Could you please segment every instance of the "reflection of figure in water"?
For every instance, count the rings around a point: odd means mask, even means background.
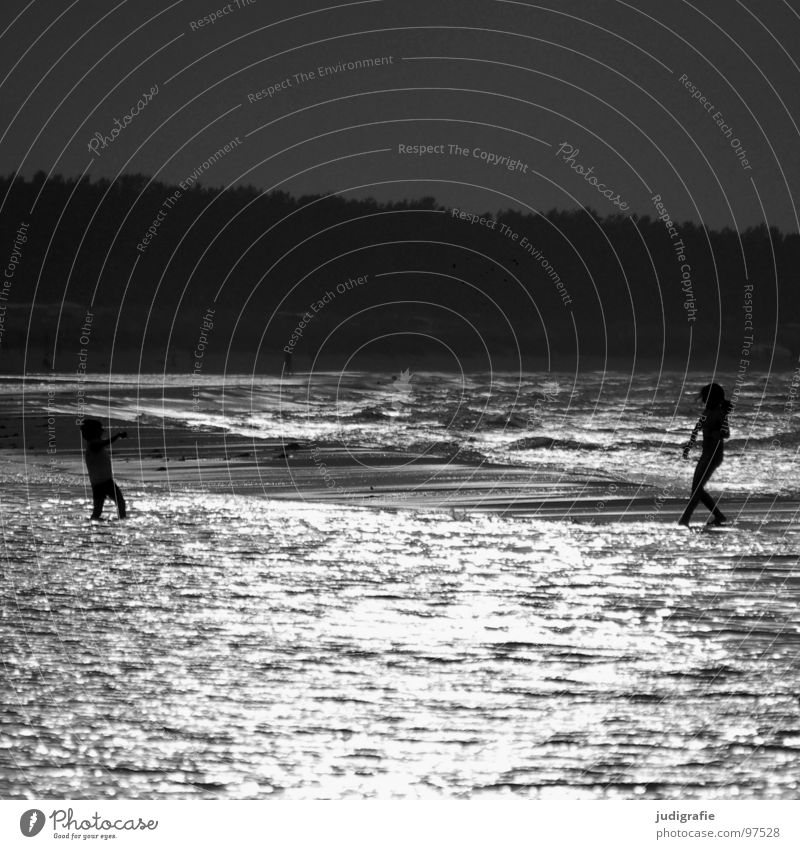
[[[705,403],[705,408],[683,450],[683,458],[688,459],[690,449],[694,445],[699,431],[703,433],[702,452],[694,473],[691,497],[679,521],[683,525],[688,526],[693,512],[700,501],[713,514],[713,520],[709,520],[709,524],[720,525],[726,523],[726,518],[713,499],[705,489],[705,485],[722,461],[724,453],[723,441],[729,437],[728,415],[733,406],[726,400],[723,388],[718,383],[711,383],[701,389],[698,397]]]
[[[123,495],[113,479],[111,460],[106,447],[118,439],[127,437],[127,432],[120,432],[107,439],[102,439],[103,427],[100,421],[87,418],[80,427],[83,438],[87,443],[84,455],[93,495],[93,511],[91,519],[100,520],[106,496],[114,501],[121,519],[126,517],[126,505]]]
[[[284,352],[283,367],[283,374],[288,375],[293,375],[292,353],[287,351]]]

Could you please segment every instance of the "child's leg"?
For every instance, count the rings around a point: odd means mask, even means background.
[[[126,503],[119,487],[112,480],[111,484],[112,488],[111,493],[111,497],[116,504],[118,512],[119,518],[126,518]]]
[[[106,484],[95,484],[92,486],[93,508],[91,519],[100,519],[103,509],[106,493]]]

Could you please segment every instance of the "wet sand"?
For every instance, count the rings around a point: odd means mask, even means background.
[[[281,439],[242,438],[219,430],[195,430],[150,424],[118,422],[106,434],[126,429],[130,438],[113,443],[114,474],[120,485],[183,492],[194,491],[251,495],[293,501],[353,505],[373,508],[483,512],[582,522],[676,522],[685,504],[684,498],[664,498],[657,489],[615,480],[569,474],[554,467],[528,467],[491,463],[468,452],[447,454],[434,444],[429,450],[411,451],[308,441],[288,435]],[[74,417],[6,415],[0,418],[0,459],[19,474],[58,473],[65,485],[86,486],[82,442]],[[724,509],[733,522],[756,526],[783,526],[798,519],[800,500],[771,497],[724,499]],[[700,506],[693,521],[700,527],[706,515]]]

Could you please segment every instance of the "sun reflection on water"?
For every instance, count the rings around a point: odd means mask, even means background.
[[[21,499],[4,502],[4,525],[22,524],[27,533],[5,535],[8,593],[1,627],[7,683],[0,748],[14,747],[15,768],[5,777],[5,796],[291,798],[513,796],[552,798],[739,796],[794,798],[797,793],[797,585],[788,559],[763,556],[776,543],[764,533],[740,534],[724,553],[716,541],[683,535],[659,525],[581,526],[508,517],[369,510],[231,496],[133,492],[137,511],[127,523],[88,526],[82,493],[67,494],[55,505]],[[788,528],[783,538],[788,551],[797,552],[798,533]],[[59,527],[46,519],[55,508],[65,520]]]

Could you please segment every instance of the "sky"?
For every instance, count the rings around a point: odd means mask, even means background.
[[[712,228],[745,228],[763,223],[798,232],[798,155],[800,4],[783,0],[682,2],[459,0],[362,0],[351,2],[292,0],[185,1],[115,0],[5,0],[2,36],[3,102],[0,173],[87,175],[94,179],[138,172],[175,184],[193,175],[207,187],[243,183],[297,194],[340,193],[384,200],[434,196],[440,203],[474,213],[511,207],[537,211],[588,206],[600,214],[665,214],[677,221],[691,220]]]

